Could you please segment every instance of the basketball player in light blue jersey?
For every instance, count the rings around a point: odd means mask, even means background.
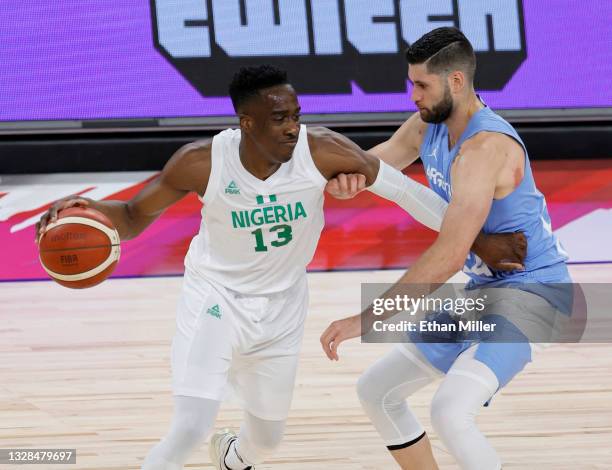
[[[399,283],[412,285],[413,295],[426,294],[425,288],[416,285],[443,283],[461,269],[470,277],[467,289],[482,288],[501,296],[487,313],[512,319],[519,301],[523,312],[553,316],[560,309],[558,299],[537,295],[551,283],[571,283],[566,264],[567,256],[553,232],[544,197],[536,188],[525,145],[511,125],[489,108],[474,91],[475,57],[471,44],[458,29],[445,27],[427,33],[407,49],[406,54],[409,65],[408,76],[414,86],[411,97],[419,110],[390,139],[370,151],[397,169],[402,169],[421,156],[430,187],[449,203],[437,240],[401,278],[392,290],[399,291]],[[526,341],[498,342],[461,341],[442,343],[415,341],[399,345],[367,370],[359,380],[358,393],[364,408],[393,456],[403,469],[428,470],[437,468],[425,430],[407,406],[406,398],[439,376],[444,378],[432,401],[431,420],[435,431],[463,470],[498,470],[502,463],[493,447],[476,427],[475,418],[483,405],[531,361],[531,347],[524,330],[509,323],[505,330],[515,333]],[[523,231],[528,243],[525,270],[509,272],[492,271],[469,248],[481,229],[486,233]],[[362,334],[361,320],[372,323],[372,308],[361,314],[333,322],[321,336],[323,348],[330,359],[338,359],[337,348],[342,341]],[[337,197],[346,198],[355,194],[354,187],[365,188],[365,180],[357,175],[342,175],[328,183],[328,190]]]

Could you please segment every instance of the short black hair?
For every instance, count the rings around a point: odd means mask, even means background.
[[[426,64],[428,72],[437,74],[446,73],[459,69],[465,72],[469,81],[473,81],[476,68],[476,58],[472,46],[467,38],[459,29],[452,27],[441,27],[428,32],[407,48],[405,54],[408,64]]]
[[[279,85],[288,84],[287,72],[269,65],[262,65],[254,67],[243,67],[235,74],[229,86],[229,93],[236,113],[242,105],[253,97],[257,96],[260,90]]]

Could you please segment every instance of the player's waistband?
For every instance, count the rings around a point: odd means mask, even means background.
[[[269,298],[284,297],[291,294],[294,290],[301,288],[303,284],[307,284],[306,270],[302,273],[290,284],[279,289],[275,289],[267,290],[263,289],[255,292],[251,290],[241,289],[239,287],[231,286],[212,275],[196,268],[186,265],[185,268],[185,275],[209,283],[218,290],[223,290],[233,297],[237,298],[252,297],[264,297]]]

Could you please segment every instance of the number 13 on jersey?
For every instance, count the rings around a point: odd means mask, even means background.
[[[274,239],[268,243],[273,247],[281,247],[288,244],[292,239],[292,227],[287,224],[281,224],[270,227],[268,231]],[[264,252],[268,251],[268,247],[265,243],[264,236],[264,229],[260,228],[251,232],[254,235],[256,243],[255,250],[257,252]]]

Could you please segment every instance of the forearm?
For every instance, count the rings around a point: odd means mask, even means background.
[[[436,242],[427,250],[423,254],[409,270],[405,272],[397,282],[381,296],[381,298],[390,299],[407,296],[411,298],[417,299],[422,296],[426,296],[437,289],[460,269],[458,262],[454,262],[450,259],[448,250],[444,249],[442,245]],[[365,325],[371,325],[375,321],[380,320],[384,321],[400,312],[392,310],[387,310],[381,315],[375,315],[371,306],[362,312]]]
[[[444,200],[433,191],[425,186],[409,178],[393,168],[381,161],[377,177],[373,184],[367,188],[371,192],[396,203],[418,221],[424,225],[434,230],[439,231],[448,205]]]
[[[110,219],[117,230],[122,241],[129,240],[140,234],[155,218],[134,218],[130,212],[128,202],[115,200],[99,201],[90,200],[90,207],[103,213]]]
[[[458,262],[459,257],[454,253],[452,247],[446,248],[437,241],[422,254],[422,255],[399,280],[398,283],[411,284],[441,284],[445,282],[462,268],[462,262]]]
[[[388,167],[381,165],[379,171],[379,175],[373,185],[366,189],[384,198],[395,202],[419,222],[434,230],[439,232],[448,204],[431,189],[402,174],[398,174]],[[470,250],[484,259],[487,252],[487,235],[480,231]]]

